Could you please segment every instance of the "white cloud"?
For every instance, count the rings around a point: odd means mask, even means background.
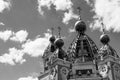
[[[29,33],[25,30],[21,30],[17,32],[16,33],[10,30],[6,30],[4,31],[0,31],[0,39],[1,39],[6,42],[8,40],[19,42],[21,43],[27,40],[28,34]]]
[[[25,30],[21,30],[17,32],[13,34],[13,35],[10,39],[10,40],[19,42],[23,43],[22,42],[26,41],[26,40],[28,36],[28,32]]]
[[[2,22],[0,22],[0,25],[4,26],[5,24]]]
[[[3,63],[12,65],[16,65],[16,63],[20,63],[21,64],[27,60],[22,57],[26,54],[32,57],[36,57],[41,56],[43,55],[44,51],[48,45],[49,43],[49,37],[52,35],[49,33],[45,33],[45,36],[43,37],[40,36],[35,38],[34,40],[30,40],[30,39],[25,42],[21,44],[21,49],[11,48],[9,48],[8,53],[4,53],[4,54],[0,56],[0,63]]]
[[[0,57],[0,62],[3,63],[10,64],[11,65],[15,65],[16,63],[20,63],[21,64],[27,60],[23,59],[23,57],[24,53],[20,50],[18,50],[15,48],[10,48],[8,53],[6,53],[1,56]]]
[[[29,76],[27,77],[22,77],[17,80],[38,80],[38,78],[34,78],[34,77]]]
[[[73,2],[72,4],[71,0],[52,0],[53,2],[52,1],[53,5],[57,6],[54,8],[57,10],[65,11],[66,10],[71,10],[73,5]]]
[[[100,18],[104,19],[101,21],[103,22],[105,26],[105,30],[109,31],[112,30],[114,31],[112,32],[120,32],[120,0],[90,0],[92,1],[88,0],[87,0],[88,2],[88,4],[92,5],[93,9],[94,13],[95,11],[94,21],[95,22],[93,22],[91,27],[95,29],[96,28],[100,28],[102,27],[98,25],[100,25],[100,20],[99,22]]]
[[[9,10],[11,5],[10,0],[0,0],[0,12],[5,11],[3,10],[8,9]]]
[[[64,15],[63,22],[62,20],[63,23],[68,24],[70,22],[68,21],[74,18],[77,19],[79,17],[73,13],[74,12],[70,10],[69,12],[65,12]]]
[[[44,13],[43,9],[41,8],[45,7],[49,8],[47,9],[50,10],[52,5],[54,5],[56,10],[57,11],[61,11],[64,15],[63,21],[62,22],[66,24],[68,24],[68,23],[71,19],[75,19],[78,18],[78,15],[74,14],[73,9],[73,4],[71,0],[38,0],[38,10],[41,15],[45,14]],[[68,11],[68,12],[67,13],[67,11]]]
[[[7,30],[5,31],[0,31],[0,39],[4,40],[5,41],[6,41],[12,36],[13,32],[11,30]]]
[[[47,46],[48,46],[49,42],[49,37],[51,36],[48,32],[47,34],[46,32],[45,37],[39,37],[34,40],[29,40],[24,44],[22,46],[24,53],[25,53],[33,57],[37,57],[43,54],[44,51]]]

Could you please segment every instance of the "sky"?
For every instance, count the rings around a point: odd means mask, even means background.
[[[87,31],[86,32],[96,44],[99,49],[102,45],[99,40],[99,38],[102,33],[101,31],[102,27],[101,23],[105,24],[104,25],[105,33],[109,35],[110,39],[110,43],[109,43],[117,52],[119,56],[120,54],[120,41],[120,14],[120,0],[0,0],[0,74],[1,72],[0,79],[3,80],[37,80],[37,76],[42,72],[43,72],[43,65],[41,56],[42,56],[45,49],[48,46],[49,42],[49,38],[51,35],[51,30],[50,30],[53,26],[54,30],[54,35],[58,37],[58,31],[57,27],[60,26],[61,28],[61,36],[62,36],[65,43],[64,47],[62,48],[67,49],[70,44],[75,37],[76,36],[76,32],[74,30],[74,25],[75,23],[78,19],[79,14],[77,10],[77,7],[81,7],[82,10],[80,14],[82,20],[86,23],[87,27]]]

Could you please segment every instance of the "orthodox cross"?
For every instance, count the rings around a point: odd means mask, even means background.
[[[77,8],[79,15],[79,19],[81,19],[81,15],[80,17],[81,13],[81,9],[82,8],[78,7]]]
[[[60,34],[61,30],[61,27],[59,25],[58,30],[58,37],[61,38],[61,32]]]
[[[101,18],[100,21],[101,21],[101,25],[103,34],[105,34],[105,26],[103,22],[103,18]]]

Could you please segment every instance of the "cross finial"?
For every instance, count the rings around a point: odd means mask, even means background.
[[[81,7],[77,7],[77,8],[79,15],[79,19],[82,19],[80,18],[81,16],[80,17],[81,13]]]
[[[60,34],[61,30],[61,27],[59,25],[58,30],[58,37],[61,38],[61,32]]]
[[[53,34],[54,28],[52,26],[51,30],[52,36]]]
[[[104,35],[105,34],[105,30],[103,22],[101,23],[102,27],[102,31]]]
[[[102,29],[103,34],[105,34],[105,26],[103,22],[103,18],[100,19],[101,23]]]

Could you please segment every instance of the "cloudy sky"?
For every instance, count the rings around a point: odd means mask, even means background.
[[[62,29],[61,34],[64,38],[65,46],[64,44],[64,49],[67,49],[69,45],[73,38],[75,38],[76,33],[74,31],[73,33],[74,24],[78,18],[78,14],[77,7],[81,7],[82,11],[81,12],[81,16],[82,20],[86,22],[87,28],[86,34],[87,34],[92,38],[99,48],[103,45],[99,42],[99,37],[102,33],[100,32],[101,28],[101,22],[104,23],[104,27],[106,31],[106,32],[110,37],[111,38],[110,45],[117,51],[119,55],[120,50],[120,21],[120,0],[0,0],[0,74],[1,72],[0,79],[3,80],[37,80],[36,76],[38,76],[43,70],[43,65],[41,57],[44,51],[44,50],[49,43],[48,39],[51,35],[51,30],[50,32],[51,27],[54,27],[54,35],[58,35],[58,31],[57,28],[59,25]]]

